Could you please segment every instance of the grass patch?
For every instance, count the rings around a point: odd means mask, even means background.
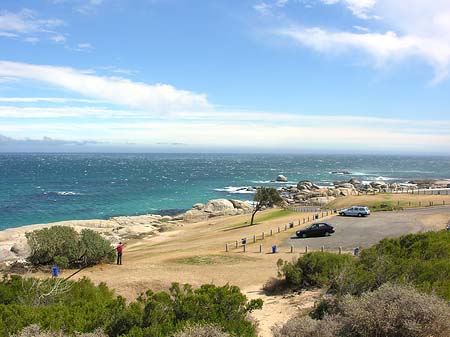
[[[255,216],[254,225],[261,224],[259,223],[271,220],[272,220],[290,215],[298,213],[292,210],[275,210],[271,212],[266,214],[260,214],[258,217],[258,214]],[[251,215],[250,213],[248,221],[241,223],[231,225],[225,228],[224,231],[246,227],[250,226],[250,221]]]
[[[369,207],[373,212],[382,211],[387,211],[400,210],[406,208],[423,207],[430,206],[430,201],[435,205],[449,204],[450,200],[448,196],[430,195],[425,196],[421,195],[392,194],[386,193],[381,193],[376,195],[371,195],[351,196],[338,198],[326,205],[325,209],[341,209],[350,207],[356,205]]]
[[[253,261],[254,259],[247,257],[227,255],[197,255],[199,256],[194,256],[183,258],[172,260],[171,262],[182,264],[193,265],[207,265],[228,264],[235,264],[239,263],[243,261]]]

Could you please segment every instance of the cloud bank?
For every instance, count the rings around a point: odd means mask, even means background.
[[[157,84],[151,85],[140,82],[136,82],[120,77],[103,77],[85,73],[76,69],[65,67],[60,67],[45,65],[36,65],[16,62],[4,61],[0,61],[0,77],[24,79],[48,84],[60,88],[66,89],[89,98],[104,100],[118,105],[145,110],[148,114],[168,114],[179,111],[203,110],[211,108],[205,96],[207,95],[194,93],[184,90],[180,90],[168,84]]]

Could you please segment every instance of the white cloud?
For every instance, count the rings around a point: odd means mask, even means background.
[[[31,80],[48,84],[75,92],[89,98],[104,100],[114,104],[145,110],[148,114],[166,114],[178,111],[204,110],[211,108],[204,94],[197,94],[189,91],[177,89],[170,85],[166,84],[157,84],[151,85],[140,82],[134,82],[124,78],[116,77],[104,77],[87,74],[72,68],[40,65],[35,65],[23,63],[4,61],[0,61],[0,77],[13,77],[26,80]]]
[[[84,103],[96,103],[99,101],[84,99],[70,98],[48,97],[0,97],[0,103],[36,103],[40,102],[55,103],[67,103],[71,102]]]
[[[431,128],[425,130],[415,131],[407,128],[389,127],[385,125],[369,124],[357,127],[353,124],[342,123],[337,126],[335,122],[324,123],[323,121],[314,125],[300,125],[269,123],[261,124],[249,122],[240,122],[219,123],[208,121],[200,121],[196,122],[177,120],[175,121],[153,121],[141,122],[110,121],[101,124],[95,123],[60,123],[62,122],[4,123],[0,127],[0,133],[12,137],[20,138],[24,134],[33,138],[41,138],[45,135],[53,138],[74,140],[87,139],[103,142],[126,143],[131,141],[139,145],[149,145],[161,143],[184,143],[191,147],[204,148],[262,149],[266,151],[283,149],[283,151],[297,151],[301,149],[314,149],[351,151],[357,149],[365,151],[378,149],[423,152],[431,150],[448,153],[450,148],[450,132],[435,133]]]
[[[321,0],[321,2],[327,5],[332,5],[336,4],[341,3],[347,7],[355,16],[361,19],[368,19],[373,17],[370,14],[370,13],[376,4],[377,0]]]
[[[7,32],[19,33],[21,34],[28,33],[45,32],[56,27],[60,26],[64,24],[62,20],[56,19],[39,19],[37,13],[28,9],[24,9],[19,12],[15,13],[4,11],[0,13],[0,31]]]
[[[298,42],[319,52],[328,53],[339,53],[357,50],[362,51],[372,56],[376,66],[382,66],[391,61],[398,61],[410,57],[417,57],[425,61],[434,68],[435,72],[434,82],[438,82],[444,79],[449,75],[450,57],[450,43],[446,41],[436,38],[410,35],[399,36],[395,33],[391,31],[384,33],[363,33],[341,32],[332,32],[318,27],[310,28],[293,27],[285,29],[280,29],[275,33],[292,38]]]
[[[28,37],[24,39],[24,41],[30,43],[34,44],[40,41],[40,39],[36,37]]]
[[[55,34],[57,35],[53,35],[50,39],[55,42],[58,43],[65,43],[66,41],[66,37],[64,35],[60,34]]]

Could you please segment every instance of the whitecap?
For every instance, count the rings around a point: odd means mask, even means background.
[[[227,186],[229,187],[221,188],[217,188],[213,190],[215,191],[222,192],[226,192],[232,194],[251,194],[256,193],[256,191],[251,189],[253,188],[252,187],[244,186],[237,187],[233,186]]]
[[[57,195],[66,196],[80,195],[80,193],[78,193],[70,191],[59,191],[55,192]]]

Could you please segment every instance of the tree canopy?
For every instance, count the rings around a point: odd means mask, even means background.
[[[255,214],[263,208],[268,207],[272,207],[275,205],[281,205],[283,201],[279,193],[275,188],[267,187],[259,187],[255,195],[254,200],[255,202],[252,214],[250,226],[254,224],[254,218]]]

